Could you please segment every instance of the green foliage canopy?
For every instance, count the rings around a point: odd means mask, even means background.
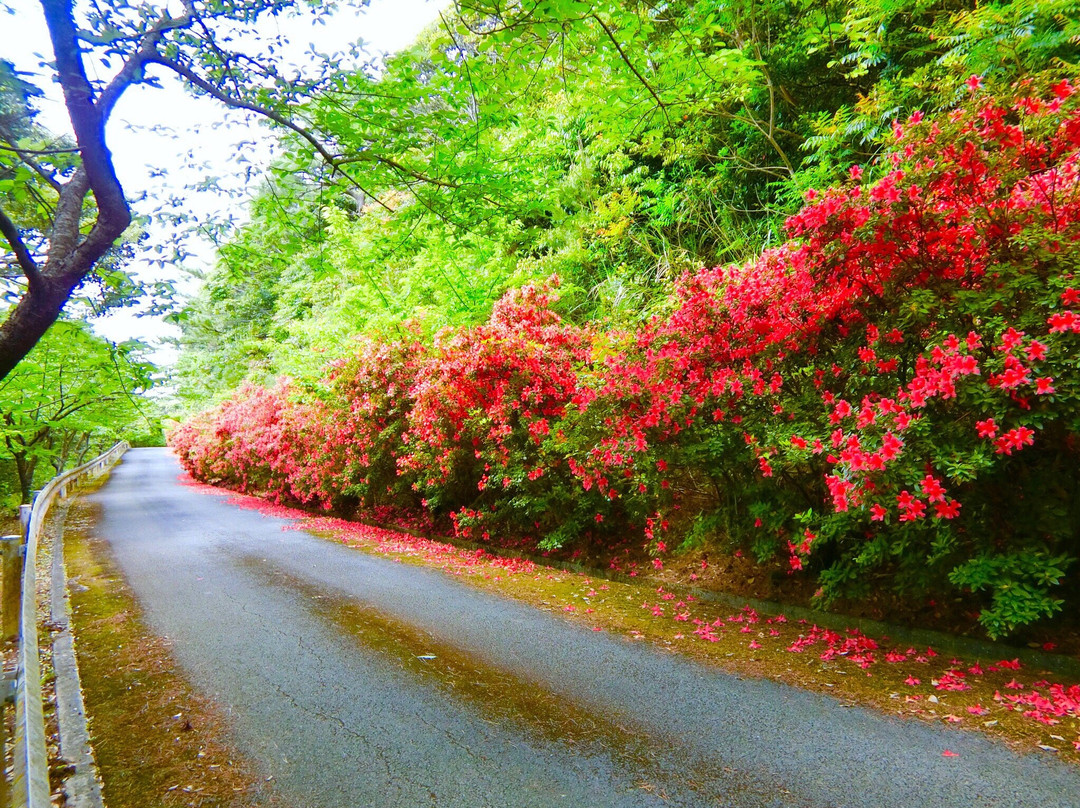
[[[557,273],[564,281],[562,307],[575,322],[607,317],[632,325],[649,317],[681,272],[747,258],[778,239],[783,219],[798,208],[805,190],[836,182],[853,162],[871,167],[896,118],[955,106],[970,74],[1004,85],[1025,76],[1072,74],[1076,71],[1080,12],[1074,0],[1043,3],[866,2],[596,3],[556,0],[508,4],[493,0],[467,0],[377,72],[336,73],[302,104],[302,118],[340,156],[329,169],[309,140],[293,136],[251,209],[251,223],[220,243],[219,266],[185,314],[185,354],[179,375],[196,404],[213,398],[248,377],[263,382],[281,373],[313,379],[320,365],[311,356],[344,353],[354,333],[391,334],[415,318],[430,337],[443,326],[482,322],[505,290]]]
[[[36,483],[49,477],[88,458],[120,438],[161,429],[153,423],[153,404],[139,397],[152,386],[155,368],[141,357],[146,347],[137,342],[115,345],[91,333],[83,323],[59,320],[20,365],[0,382],[0,458],[13,466],[21,502],[27,502]]]

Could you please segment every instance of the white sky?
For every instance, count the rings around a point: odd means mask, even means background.
[[[150,199],[141,207],[147,211],[156,206],[152,200],[178,195],[189,209],[202,216],[223,210],[243,218],[244,198],[228,199],[212,192],[185,190],[208,176],[218,177],[233,188],[244,190],[243,169],[235,160],[237,145],[253,141],[259,144],[242,146],[243,156],[261,168],[269,158],[272,138],[265,127],[236,113],[226,113],[223,106],[209,99],[195,99],[184,92],[178,82],[163,78],[163,89],[138,86],[128,91],[117,105],[108,127],[108,138],[119,178],[129,199],[146,194]],[[269,22],[294,46],[288,57],[300,65],[312,58],[307,52],[309,44],[322,53],[343,51],[361,39],[368,54],[392,53],[405,47],[449,5],[451,0],[373,0],[366,9],[340,8],[325,25],[314,25],[310,19],[280,19]],[[0,15],[0,54],[30,76],[23,76],[43,89],[49,97],[39,100],[39,122],[56,133],[69,131],[70,127],[58,88],[49,79],[50,72],[39,64],[52,58],[40,6],[32,0],[6,0],[16,10],[15,16]],[[119,341],[136,337],[151,342],[178,332],[159,320],[122,311],[96,322],[93,328],[104,336]],[[185,292],[194,292],[194,284],[176,267],[161,268],[139,260],[133,267],[145,278],[176,281]],[[213,256],[208,246],[192,245],[198,257],[189,259],[196,269],[206,269]],[[153,357],[160,365],[175,362],[175,349],[163,345]],[[189,149],[206,170],[185,168]],[[165,125],[172,132],[149,131]]]

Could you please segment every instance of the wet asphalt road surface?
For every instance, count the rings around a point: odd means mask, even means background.
[[[976,734],[888,717],[783,685],[731,676],[607,633],[595,633],[533,608],[473,590],[443,574],[400,564],[282,527],[288,522],[239,508],[178,482],[179,466],[167,449],[132,449],[94,498],[102,508],[98,534],[108,541],[153,630],[168,638],[188,680],[217,701],[229,719],[233,744],[275,782],[279,797],[299,808],[588,808],[661,806],[755,808],[786,806],[896,808],[997,806],[1080,807],[1080,772],[1045,755],[1023,755]]]

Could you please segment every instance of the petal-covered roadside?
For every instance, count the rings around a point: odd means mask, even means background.
[[[996,656],[957,657],[926,645],[913,646],[843,628],[841,616],[821,614],[821,621],[760,612],[748,605],[734,610],[683,590],[648,582],[617,580],[540,565],[528,559],[502,556],[374,526],[328,517],[312,516],[306,512],[187,480],[187,484],[229,498],[229,503],[294,520],[288,526],[406,563],[436,568],[471,585],[518,599],[589,625],[594,631],[620,634],[634,641],[643,641],[743,675],[766,677],[829,694],[853,704],[871,705],[890,713],[987,733],[1029,752],[1056,755],[1080,765],[1080,683],[1026,664],[1005,645]],[[947,748],[944,757],[961,757]]]

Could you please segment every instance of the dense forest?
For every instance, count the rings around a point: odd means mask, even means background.
[[[278,499],[454,535],[472,542],[661,568],[675,558],[744,553],[782,577],[811,581],[818,606],[891,588],[905,598],[954,597],[974,606],[987,633],[1001,637],[1077,603],[1080,542],[1080,146],[1080,5],[1074,2],[614,2],[462,0],[407,49],[370,70],[336,74],[296,104],[277,159],[240,229],[216,231],[218,262],[182,315],[183,351],[176,377],[186,419],[171,440],[196,477]]]

